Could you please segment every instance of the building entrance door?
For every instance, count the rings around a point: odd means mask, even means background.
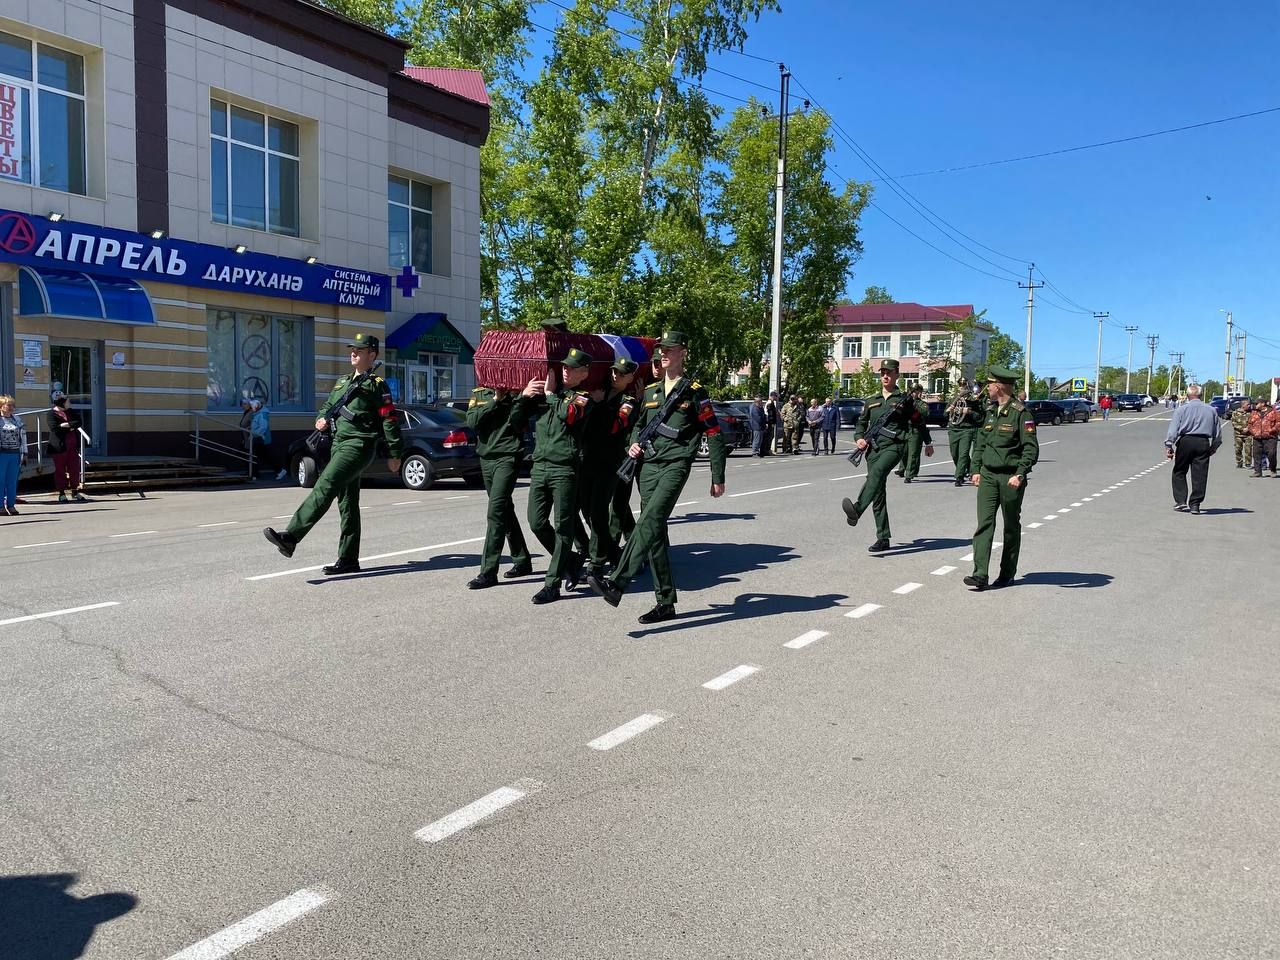
[[[85,448],[87,453],[100,455],[106,453],[105,406],[101,347],[98,343],[86,341],[50,341],[50,389],[60,389],[67,394],[69,407],[78,413],[85,431],[92,438]]]
[[[454,399],[454,359],[451,355],[439,354],[422,354],[419,359],[423,362],[406,364],[406,379],[405,402],[411,404],[425,404],[443,400]]]
[[[407,364],[406,377],[405,402],[412,405],[428,404],[432,400],[430,367],[425,365],[411,363]]]

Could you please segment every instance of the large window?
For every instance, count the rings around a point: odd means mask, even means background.
[[[887,336],[871,337],[871,354],[872,358],[885,358],[891,356],[891,337]]]
[[[863,355],[863,345],[861,337],[845,337],[843,340],[843,359],[860,359]]]
[[[914,336],[903,336],[901,339],[901,348],[900,355],[903,357],[916,357],[920,355],[921,338],[918,334]]]
[[[932,337],[929,342],[929,351],[931,357],[947,357],[951,354],[952,346],[952,339],[949,337]]]
[[[314,352],[311,322],[304,318],[211,309],[207,313],[208,380],[207,389],[207,408],[211,410],[236,410],[244,399],[259,399],[276,411],[299,411],[312,409],[310,359]]]
[[[214,99],[211,103],[211,199],[212,219],[216,222],[294,236],[300,235],[300,156],[299,127],[294,123]]]
[[[83,196],[87,191],[85,70],[82,56],[0,31],[0,177]]]
[[[394,175],[388,175],[388,188],[389,266],[400,269],[409,263],[421,273],[432,273],[432,188],[430,184]]]

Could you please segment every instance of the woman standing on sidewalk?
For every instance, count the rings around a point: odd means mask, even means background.
[[[76,502],[85,502],[86,498],[80,493],[80,463],[79,448],[81,420],[77,414],[69,408],[67,395],[62,390],[55,390],[52,395],[53,405],[47,414],[48,442],[54,465],[54,483],[59,503],[68,503],[68,489]]]
[[[21,466],[26,463],[27,451],[27,436],[24,422],[15,416],[15,402],[12,396],[0,394],[0,514],[17,516],[16,503],[17,482]]]

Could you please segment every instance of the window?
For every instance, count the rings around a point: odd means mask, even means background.
[[[890,356],[891,337],[886,336],[871,337],[872,358],[884,358]]]
[[[903,336],[901,339],[901,351],[900,355],[903,357],[916,357],[920,355],[921,338],[917,334],[916,336]]]
[[[861,337],[847,337],[843,339],[843,359],[858,359],[863,357],[862,350],[863,346]]]
[[[23,182],[55,190],[83,195],[87,193],[85,69],[82,56],[0,31],[0,178]]]
[[[260,399],[275,411],[312,410],[308,389],[311,385],[310,360],[314,350],[310,320],[303,318],[210,309],[207,316],[207,347],[208,363],[207,408],[211,410],[236,410],[244,399]]]
[[[216,222],[292,236],[300,236],[300,152],[299,127],[293,123],[214,99],[211,103],[211,218]]]
[[[932,384],[932,393],[942,396],[948,396],[950,392],[949,385],[949,378],[944,376],[933,377]]]
[[[851,374],[841,374],[841,393],[848,396],[854,389],[854,385],[855,375]]]
[[[929,342],[930,357],[946,357],[950,355],[952,350],[952,341],[950,337],[932,337]]]
[[[401,268],[410,263],[418,272],[432,273],[432,188],[429,184],[389,174],[388,188],[389,265],[394,268]]]
[[[909,391],[917,385],[920,379],[918,374],[903,374],[901,378],[901,382],[898,388],[904,391]]]

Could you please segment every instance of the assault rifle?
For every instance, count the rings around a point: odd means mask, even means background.
[[[909,394],[906,394],[900,402],[861,438],[867,441],[866,449],[855,446],[854,450],[848,457],[849,462],[856,467],[860,465],[867,450],[874,450],[878,441],[882,438],[891,440],[898,438],[900,429],[907,425],[898,422],[897,418],[907,406],[913,402]]]
[[[682,400],[688,388],[689,382],[688,378],[683,378],[678,386],[668,394],[665,401],[654,418],[648,422],[635,441],[641,448],[641,456],[652,456],[656,453],[652,441],[655,435],[676,439],[679,435],[678,431],[665,422]],[[633,479],[641,458],[634,458],[627,456],[617,470],[617,475],[622,482],[630,483]]]
[[[383,365],[380,359],[367,371],[354,376],[338,402],[330,408],[325,430],[313,430],[305,440],[306,447],[313,456],[327,454],[332,446],[335,416],[340,416],[350,422],[355,416],[346,408],[346,404],[354,397],[360,386],[370,378]]]

